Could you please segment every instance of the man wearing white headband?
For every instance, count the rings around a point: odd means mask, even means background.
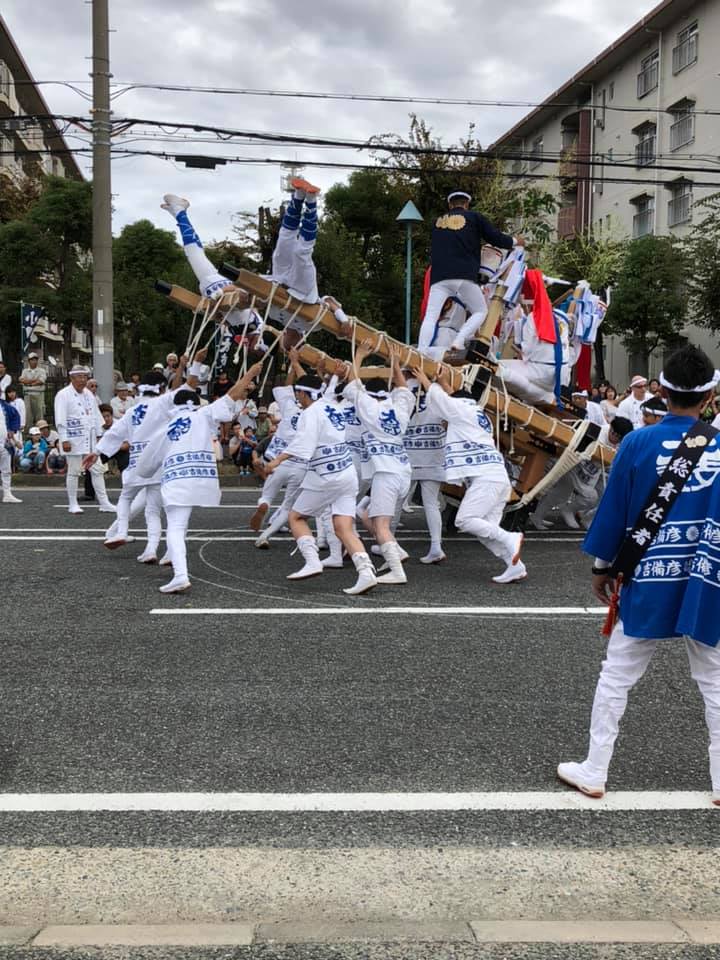
[[[644,425],[642,411],[642,405],[654,395],[647,390],[648,384],[647,378],[641,375],[634,375],[630,384],[631,391],[630,395],[620,402],[617,408],[617,414],[625,417],[631,421],[635,429],[639,429]]]
[[[233,420],[236,401],[246,397],[262,367],[258,362],[238,379],[225,395],[212,403],[202,407],[196,390],[183,387],[175,392],[170,416],[160,433],[141,453],[136,465],[137,476],[152,482],[160,471],[161,496],[167,519],[167,547],[173,570],[173,580],[159,588],[162,593],[180,593],[190,588],[185,540],[193,506],[219,506],[221,497],[213,439],[219,424]]]
[[[668,358],[660,381],[669,412],[658,425],[634,431],[624,439],[614,459],[603,497],[582,548],[593,557],[593,593],[614,611],[617,600],[617,569],[624,574],[619,596],[619,618],[611,633],[592,708],[588,754],[584,761],[560,763],[558,777],[589,796],[600,797],[604,794],[609,767],[630,690],[642,677],[659,643],[683,642],[690,665],[690,672],[704,700],[709,737],[709,762],[714,804],[720,805],[720,545],[720,446],[716,430],[698,422],[720,374],[701,350],[688,344]],[[661,744],[656,744],[654,756],[648,744],[645,757],[667,767]]]
[[[424,372],[418,368],[413,373],[426,391],[428,408],[447,423],[445,454],[445,475],[448,482],[465,484],[466,490],[454,523],[458,529],[475,537],[494,555],[505,562],[506,570],[492,578],[495,583],[510,583],[524,579],[528,573],[520,558],[524,535],[503,530],[500,523],[512,489],[503,458],[495,445],[490,422],[469,392],[462,390],[453,392],[451,383],[444,372],[437,383],[431,384]]]
[[[343,415],[337,406],[321,397],[322,382],[318,377],[304,376],[294,386],[299,405],[303,408],[294,440],[266,467],[269,474],[293,456],[308,462],[308,469],[302,482],[300,494],[294,504],[289,517],[290,528],[305,563],[300,570],[288,576],[288,580],[299,580],[323,574],[324,568],[319,558],[318,546],[307,522],[308,517],[322,515],[329,507],[335,532],[350,555],[358,574],[355,585],[342,591],[352,595],[364,593],[376,586],[377,580],[372,562],[353,528],[358,485],[357,478],[345,439],[345,424]]]
[[[469,209],[471,198],[469,194],[456,190],[448,195],[448,212],[437,219],[432,230],[430,291],[418,339],[418,349],[425,354],[431,349],[439,317],[448,298],[457,297],[462,303],[477,329],[487,312],[487,305],[478,279],[481,263],[481,249],[484,242],[510,251],[514,245],[525,245],[522,237],[515,238],[498,230],[482,215]]]
[[[70,385],[60,390],[55,397],[54,406],[55,422],[59,437],[62,452],[67,458],[66,486],[69,512],[73,514],[83,513],[77,501],[78,480],[81,472],[83,457],[95,451],[97,441],[103,432],[103,423],[95,397],[87,387],[90,372],[87,367],[76,365],[69,371]],[[96,459],[89,470],[100,512],[115,512],[115,507],[110,503],[106,490],[102,465]]]
[[[409,492],[412,470],[404,444],[404,438],[415,404],[415,398],[408,388],[400,367],[397,351],[393,350],[390,357],[394,390],[384,398],[373,397],[360,379],[360,367],[364,359],[372,353],[372,348],[363,343],[356,351],[353,362],[354,379],[348,383],[343,392],[344,397],[355,405],[357,415],[361,422],[364,445],[362,467],[363,477],[371,482],[369,502],[367,506],[367,525],[372,532],[390,571],[378,579],[380,584],[402,584],[408,582],[402,564],[407,555],[394,538],[392,527],[399,517],[403,501]]]
[[[162,531],[162,502],[159,469],[153,477],[140,477],[136,468],[141,453],[161,432],[166,424],[173,408],[175,394],[182,384],[187,358],[179,358],[169,392],[163,392],[166,384],[164,374],[158,371],[151,371],[145,374],[139,387],[140,395],[135,405],[124,414],[103,436],[97,444],[97,454],[112,458],[125,442],[130,445],[128,465],[122,473],[122,490],[118,501],[116,521],[107,532],[104,546],[111,550],[127,544],[129,522],[134,511],[144,508],[147,527],[147,541],[145,549],[138,558],[138,563],[157,564],[157,553]],[[186,385],[192,390],[197,381],[191,366]],[[82,463],[86,470],[94,461],[96,454],[90,454]],[[198,353],[194,365],[199,365],[202,358]],[[138,499],[142,490],[145,496]]]
[[[290,510],[298,494],[307,469],[307,462],[294,457],[287,460],[265,478],[257,508],[250,520],[250,527],[258,533],[261,529],[267,511],[280,491],[285,488],[285,494],[281,505],[273,516],[267,529],[263,531],[255,542],[255,546],[260,549],[268,548],[271,537],[287,523]],[[293,347],[289,352],[290,368],[285,385],[273,388],[273,398],[279,407],[281,420],[263,456],[264,463],[268,464],[283,452],[295,437],[303,407],[297,401],[293,384],[306,374],[300,362],[297,352]]]
[[[430,537],[430,548],[427,554],[420,558],[420,562],[426,564],[440,563],[447,558],[442,548],[442,536],[441,485],[445,478],[444,464],[446,433],[444,422],[440,416],[428,406],[426,394],[421,389],[415,379],[407,383],[417,397],[404,440],[405,448],[412,467],[412,483],[419,483],[423,508]]]

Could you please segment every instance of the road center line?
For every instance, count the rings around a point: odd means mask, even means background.
[[[383,607],[308,607],[208,608],[155,608],[150,610],[150,615],[169,616],[236,616],[241,615],[286,616],[302,615],[307,616],[342,615],[355,616],[383,614],[388,615],[470,615],[481,617],[514,616],[522,615],[539,616],[575,616],[584,617],[605,616],[608,610],[604,607],[518,607],[500,606],[496,607],[464,606],[387,606]]]
[[[245,812],[256,813],[279,812],[356,812],[489,811],[660,811],[713,809],[709,791],[613,791],[600,800],[593,800],[577,792],[559,790],[546,792],[376,793],[134,793],[0,794],[0,813],[36,813],[93,811],[122,812],[145,811],[188,812]]]

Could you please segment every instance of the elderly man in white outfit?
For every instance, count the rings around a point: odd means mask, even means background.
[[[442,419],[428,407],[426,395],[420,392],[416,383],[412,391],[418,394],[414,410],[405,435],[404,445],[412,467],[412,483],[419,483],[430,540],[430,548],[427,554],[420,558],[420,562],[426,564],[440,563],[447,558],[442,548],[442,515],[440,503],[440,488],[445,478],[444,463],[446,432]]]
[[[647,389],[648,383],[647,379],[641,375],[635,375],[632,379],[630,385],[631,391],[630,395],[620,402],[617,408],[617,415],[625,417],[630,420],[633,424],[634,429],[641,429],[644,425],[642,405],[653,396]]]
[[[67,459],[66,487],[68,498],[68,511],[73,514],[84,513],[77,500],[78,482],[82,467],[83,457],[95,452],[97,441],[103,431],[103,423],[95,397],[87,387],[90,371],[84,366],[76,365],[69,371],[70,385],[59,391],[54,402],[55,423],[62,451]],[[115,512],[115,508],[110,502],[106,491],[103,467],[99,461],[95,461],[90,469],[91,477],[100,512]]]

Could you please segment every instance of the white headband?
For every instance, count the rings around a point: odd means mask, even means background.
[[[677,386],[668,381],[665,377],[662,371],[658,378],[661,385],[670,390],[683,393],[700,393],[705,392],[715,387],[720,381],[720,370],[715,370],[713,378],[705,384],[690,388]]]
[[[294,387],[295,391],[301,391],[307,393],[314,399],[318,399],[321,395],[321,390],[317,388],[313,388],[305,385],[299,385],[295,384]]]
[[[159,395],[161,388],[161,384],[148,384],[140,383],[137,388],[140,393],[145,394],[152,394]]]
[[[447,202],[449,202],[456,197],[460,197],[467,200],[467,201],[471,201],[471,195],[463,191],[455,191],[450,193],[447,198]]]

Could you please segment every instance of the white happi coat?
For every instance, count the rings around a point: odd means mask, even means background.
[[[321,397],[303,410],[298,423],[295,436],[284,452],[307,462],[307,471],[302,482],[302,488],[309,490],[323,490],[326,483],[337,477],[346,477],[349,485],[357,485],[351,454],[345,441],[345,425],[343,415],[336,405]]]
[[[445,476],[444,465],[446,433],[442,420],[427,404],[427,397],[423,394],[420,398],[415,411],[411,417],[404,439],[404,445],[411,464],[413,481],[431,480],[443,482]]]
[[[344,397],[353,403],[362,425],[362,475],[364,479],[372,478],[377,472],[386,472],[411,475],[411,466],[404,444],[404,438],[415,404],[415,398],[407,387],[395,388],[386,400],[378,400],[368,394],[358,381],[354,380],[344,388]]]
[[[473,399],[449,397],[438,384],[432,384],[427,393],[427,405],[434,415],[447,421],[447,432],[445,448],[445,477],[450,482],[480,476],[488,482],[510,483],[503,458],[494,442],[490,421]]]
[[[282,386],[273,388],[273,397],[279,408],[281,418],[274,434],[264,453],[264,458],[268,463],[284,452],[288,445],[295,437],[302,410],[295,397],[294,388],[290,386]],[[294,456],[290,461],[296,463],[301,462]]]
[[[161,467],[161,491],[164,506],[218,506],[221,499],[216,460],[212,442],[218,423],[232,421],[235,403],[227,395],[206,406],[173,406],[169,419],[160,433],[145,449],[139,457],[136,469],[142,479],[153,477]]]
[[[114,422],[111,428],[104,433],[97,445],[97,452],[109,457],[114,456],[125,441],[130,444],[128,466],[121,472],[123,487],[141,486],[160,483],[162,466],[160,464],[152,477],[139,477],[137,469],[138,459],[149,443],[159,436],[167,423],[174,406],[173,402],[176,391],[171,391],[157,397],[140,397],[132,408],[125,413],[121,419]]]
[[[103,432],[103,422],[96,399],[92,392],[86,388],[79,394],[71,384],[59,391],[55,397],[54,408],[55,422],[61,446],[61,453],[72,456],[86,455],[95,451],[97,439]],[[68,454],[62,448],[63,442],[70,442],[71,449]]]

